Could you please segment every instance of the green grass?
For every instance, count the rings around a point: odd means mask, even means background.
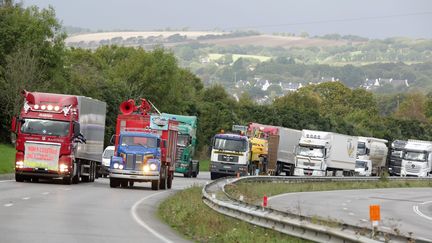
[[[203,187],[194,186],[190,188],[179,192],[166,200],[159,206],[158,211],[159,217],[178,232],[186,237],[196,242],[234,242],[238,243],[245,242],[305,242],[304,240],[292,237],[281,233],[266,229],[220,214],[213,210],[203,203],[201,191]]]
[[[7,144],[0,144],[0,174],[9,173],[13,173],[14,171],[15,152],[15,148],[11,145]]]
[[[209,171],[209,165],[210,161],[208,160],[200,160],[199,163],[199,171]]]
[[[245,201],[259,206],[262,202],[263,195],[269,196],[268,197],[280,194],[294,192],[321,191],[356,189],[392,188],[413,187],[432,187],[432,180],[422,181],[391,181],[381,180],[383,181],[371,182],[323,182],[301,183],[287,183],[279,182],[267,183],[245,182],[241,182],[236,184],[226,185],[226,192],[238,199],[242,195]]]

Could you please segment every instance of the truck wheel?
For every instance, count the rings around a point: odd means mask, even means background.
[[[63,184],[67,185],[71,185],[73,181],[73,177],[71,176],[66,176],[68,177],[63,177]]]
[[[160,183],[159,188],[165,190],[163,189],[167,189],[168,174],[167,173],[167,166],[162,166],[161,168],[160,179]]]
[[[37,183],[39,182],[39,178],[35,177],[33,177],[32,180],[32,182]]]
[[[15,178],[16,182],[24,182],[24,177],[21,175],[15,174]]]
[[[134,181],[129,181],[129,186],[131,189],[134,185]]]
[[[122,188],[127,188],[128,186],[128,181],[121,181],[120,183]]]
[[[120,184],[118,180],[110,178],[110,186],[111,188],[115,188],[119,186]]]
[[[211,172],[211,180],[215,180],[219,178],[219,175],[216,173]]]
[[[150,183],[152,184],[151,187],[152,190],[159,190],[159,181],[158,180],[154,180]]]
[[[173,174],[171,174],[168,179],[167,186],[168,189],[171,189],[172,188]]]

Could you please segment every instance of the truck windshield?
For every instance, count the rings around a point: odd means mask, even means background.
[[[313,157],[317,157],[321,158],[324,157],[324,148],[314,147],[302,146],[298,146],[296,152],[297,155],[304,156]]]
[[[148,148],[157,148],[157,139],[155,138],[146,137],[132,136],[123,136],[121,140],[121,145],[124,146],[140,146]]]
[[[426,153],[422,152],[417,152],[407,151],[405,154],[404,158],[407,160],[424,161],[426,160]]]
[[[177,145],[182,146],[188,146],[189,144],[189,135],[185,134],[180,134],[182,135],[178,135]]]
[[[366,153],[366,146],[364,142],[358,142],[357,155],[365,155]]]
[[[355,168],[365,168],[366,166],[366,162],[364,161],[356,161]]]
[[[391,157],[400,158],[404,157],[403,156],[403,151],[401,150],[393,150],[391,153]]]
[[[30,134],[47,135],[52,136],[66,136],[69,134],[70,126],[70,122],[52,120],[32,119],[24,119],[22,122],[21,128],[21,132],[23,133]]]
[[[240,152],[245,152],[247,149],[247,141],[245,140],[236,140],[220,138],[216,138],[214,144],[214,149],[218,149],[225,150]]]

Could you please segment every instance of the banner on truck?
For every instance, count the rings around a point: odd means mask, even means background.
[[[58,163],[60,151],[60,144],[37,143],[27,142],[25,144],[24,168],[38,168],[52,170],[58,170]]]

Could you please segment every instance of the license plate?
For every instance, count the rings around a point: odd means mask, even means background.
[[[230,169],[232,167],[230,166],[223,166],[224,169]]]

